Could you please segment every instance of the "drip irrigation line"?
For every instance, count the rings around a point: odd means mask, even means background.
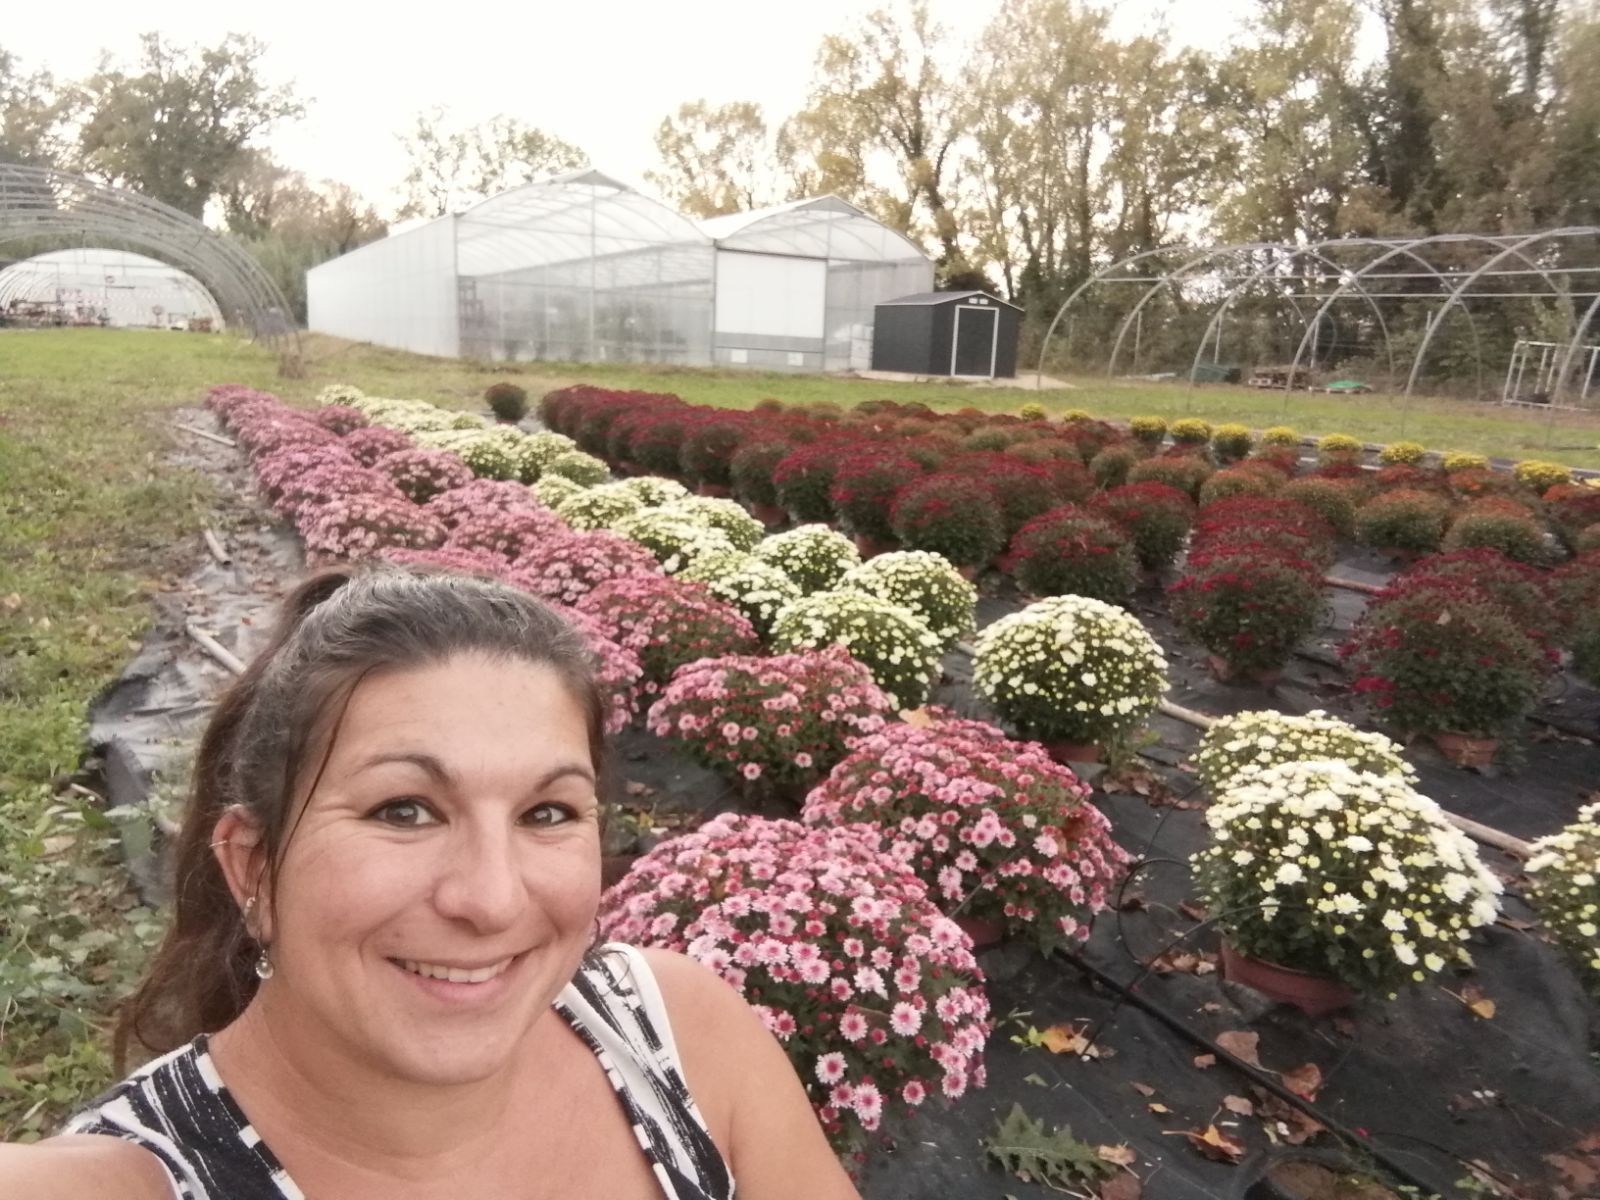
[[[1435,1194],[1439,1189],[1415,1176],[1380,1147],[1288,1088],[1264,1070],[1245,1062],[1165,1009],[1136,992],[1136,985],[1126,985],[1084,959],[1079,953],[1060,950],[1059,954],[1095,982],[1118,994],[1118,1003],[1100,1025],[1108,1023],[1124,1003],[1130,1003],[1184,1039],[1215,1056],[1251,1082],[1315,1121],[1347,1145],[1358,1148],[1376,1162],[1395,1180],[1418,1189],[1425,1195]]]

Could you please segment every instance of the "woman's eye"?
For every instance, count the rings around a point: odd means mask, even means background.
[[[384,823],[399,827],[416,827],[438,823],[433,814],[421,801],[413,799],[396,799],[388,802],[375,809],[370,816]]]
[[[542,804],[528,811],[524,818],[525,822],[533,825],[552,826],[566,823],[576,818],[576,811],[564,804]]]

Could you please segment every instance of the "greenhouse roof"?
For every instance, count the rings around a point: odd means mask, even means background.
[[[517,187],[472,206],[457,217],[458,274],[465,276],[485,275],[662,247],[709,246],[711,240],[689,219],[613,177],[590,168]]]
[[[722,249],[837,260],[879,262],[926,261],[927,255],[912,241],[857,207],[834,195],[792,201],[761,209],[698,221],[699,229]]]

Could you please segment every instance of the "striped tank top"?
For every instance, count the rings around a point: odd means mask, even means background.
[[[732,1178],[685,1083],[662,996],[647,962],[636,949],[612,942],[592,952],[552,1005],[598,1059],[629,1120],[666,1200],[732,1200]],[[62,1133],[113,1135],[151,1150],[165,1168],[177,1200],[304,1200],[304,1195],[253,1127],[221,1080],[203,1036],[145,1065],[68,1122]]]

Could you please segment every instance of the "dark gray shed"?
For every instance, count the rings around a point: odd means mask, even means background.
[[[915,374],[966,377],[1014,377],[1022,309],[978,290],[911,294],[875,306],[871,369]]]

